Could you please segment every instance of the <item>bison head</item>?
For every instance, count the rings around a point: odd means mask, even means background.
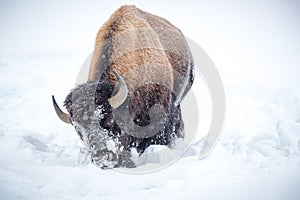
[[[62,111],[57,104],[53,96],[52,95],[53,105],[58,116],[63,121],[72,124],[83,142],[89,149],[91,153],[92,161],[99,166],[103,168],[111,168],[119,166],[134,167],[134,163],[130,159],[130,151],[128,151],[132,138],[132,137],[125,135],[119,128],[114,119],[113,109],[117,108],[125,101],[128,92],[126,84],[120,75],[114,71],[114,73],[118,80],[117,86],[115,87],[107,82],[89,82],[78,86],[70,92],[65,101],[64,104],[68,112],[68,114]]]

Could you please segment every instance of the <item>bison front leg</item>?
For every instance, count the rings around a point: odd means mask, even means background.
[[[180,106],[179,105],[175,107],[174,107],[169,111],[169,115],[167,117],[166,123],[159,132],[155,135],[151,137],[140,139],[139,138],[138,143],[136,147],[138,153],[141,155],[145,150],[147,148],[151,145],[163,145],[167,146],[172,149],[172,148],[176,147],[176,140],[179,139],[183,139],[184,137],[184,124],[182,118]]]

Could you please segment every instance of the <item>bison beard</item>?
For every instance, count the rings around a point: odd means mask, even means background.
[[[181,119],[181,115],[180,106],[176,106],[168,104],[165,105],[167,116],[166,123],[158,133],[153,136],[144,138],[135,137],[121,130],[116,120],[115,122],[113,109],[108,102],[108,100],[111,96],[114,88],[111,84],[103,82],[98,83],[94,82],[80,85],[71,91],[64,103],[65,106],[68,111],[73,124],[77,132],[81,139],[89,149],[93,162],[103,169],[117,167],[124,167],[131,168],[136,166],[131,160],[131,149],[135,148],[140,155],[144,152],[146,148],[153,144],[160,145],[167,145],[173,148],[175,139],[183,137],[183,123]],[[162,101],[160,93],[156,86],[155,91],[151,94],[155,94],[156,98],[151,97],[151,101],[142,98],[142,96],[146,97],[150,95],[149,90],[144,90],[148,95],[133,96],[137,98],[132,98],[131,102],[141,101],[148,102],[145,106],[133,119],[142,123],[138,124],[142,126],[148,125],[149,117],[148,112],[151,107],[157,103]],[[174,94],[171,98],[164,101],[174,101]],[[142,90],[137,93],[141,94]],[[127,118],[129,116],[122,116]]]

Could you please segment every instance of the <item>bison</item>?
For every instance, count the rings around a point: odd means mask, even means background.
[[[192,85],[194,77],[193,59],[185,39],[180,30],[164,19],[141,10],[133,6],[121,6],[100,29],[97,35],[87,82],[79,85],[70,92],[63,103],[69,113],[64,113],[59,107],[52,95],[53,105],[58,116],[61,120],[74,126],[79,136],[91,153],[92,162],[102,168],[127,167],[135,167],[135,163],[130,159],[132,149],[136,149],[139,154],[143,153],[145,149],[151,145],[165,145],[171,148],[174,147],[176,139],[184,137],[184,130],[181,112],[180,103]]]

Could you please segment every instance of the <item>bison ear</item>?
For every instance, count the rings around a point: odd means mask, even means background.
[[[66,123],[71,124],[72,124],[72,123],[68,114],[65,113],[61,110],[56,102],[56,101],[53,95],[52,96],[52,100],[54,108],[56,112],[56,113],[60,119]]]
[[[114,70],[113,71],[114,75],[116,76],[118,80],[118,85],[114,88],[118,89],[117,88],[119,89],[117,93],[112,97],[109,99],[108,100],[111,106],[116,109],[117,108],[121,105],[122,105],[125,100],[126,100],[128,93],[128,89],[126,84],[123,78]],[[114,91],[113,93],[115,93]]]

